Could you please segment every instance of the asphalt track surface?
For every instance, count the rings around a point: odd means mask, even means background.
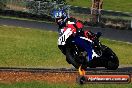
[[[62,75],[65,77],[63,78],[67,78],[65,76],[71,77],[69,75],[72,74],[71,76],[72,77],[72,75],[76,74],[75,78],[76,77],[77,77],[78,73],[79,72],[75,69],[67,68],[14,68],[4,67],[0,67],[0,75],[1,79],[3,78],[4,80],[8,80],[7,76],[10,78],[11,74],[13,76],[18,76],[19,79],[24,73],[22,72],[26,72],[31,75],[30,73],[47,73],[47,72],[51,74],[51,73],[55,73],[59,74],[59,76],[60,78],[60,75],[64,74],[66,75]],[[30,21],[22,20],[12,19],[4,18],[0,18],[0,25],[18,26],[20,27],[33,28],[52,31],[57,31],[57,25],[52,23],[42,22]],[[132,43],[132,31],[130,30],[120,30],[104,28],[103,29],[101,28],[97,28],[85,27],[85,29],[89,29],[93,31],[93,32],[97,32],[99,31],[103,33],[103,37],[110,39],[115,40],[121,41],[128,42]],[[93,68],[95,69],[88,68],[87,71],[88,74],[96,74],[94,73],[101,74],[112,74],[110,73],[119,74],[132,74],[132,67],[128,67],[130,66],[126,67],[120,67],[116,70],[107,70],[104,68]],[[28,77],[24,75],[28,80],[32,77],[34,77],[36,75],[38,78],[38,74],[34,74],[32,75],[34,76],[29,76],[29,79]],[[72,79],[75,79],[73,78],[68,79],[66,80],[71,80],[76,81]],[[46,77],[51,75],[46,74]],[[7,75],[6,77],[4,74],[8,74]],[[16,79],[14,79],[16,82],[17,77]]]
[[[41,22],[34,21],[20,20],[14,19],[4,18],[0,18],[0,25],[9,25],[22,27],[31,28],[41,29],[44,30],[57,31],[58,29],[57,30],[57,25],[55,23]],[[107,38],[113,40],[121,41],[126,42],[132,43],[132,30],[121,30],[106,28],[96,28],[90,27],[86,27],[83,29],[88,29],[92,31],[93,32],[102,32],[103,36],[101,37]]]
[[[74,68],[23,68],[9,67],[0,67],[0,72],[28,72],[37,73],[35,72],[39,73],[37,72],[41,73],[45,72],[58,73],[78,73],[78,70]],[[86,73],[89,74],[93,73],[96,74],[96,73],[99,74],[114,73],[119,74],[117,73],[121,74],[119,73],[126,74],[132,74],[132,67],[126,66],[122,67],[120,67],[116,70],[107,70],[107,69],[102,67],[94,68],[87,68]]]

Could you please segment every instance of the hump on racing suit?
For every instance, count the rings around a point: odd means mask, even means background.
[[[81,30],[82,30],[84,25],[83,24],[82,22],[72,17],[71,17],[67,19],[67,21],[66,25],[64,29],[66,30],[66,28],[71,28],[72,29],[74,33],[76,33]]]

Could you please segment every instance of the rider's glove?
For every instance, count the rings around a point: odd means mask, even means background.
[[[98,38],[103,34],[100,32],[98,32],[94,35],[96,35],[96,38]]]

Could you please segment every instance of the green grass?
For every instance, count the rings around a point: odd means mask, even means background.
[[[6,84],[0,84],[0,88],[131,88],[131,86],[132,84],[119,84],[121,85],[117,84],[88,84],[84,85],[74,84],[69,85],[71,84],[58,84],[60,83],[55,84],[40,82],[29,82],[25,83],[20,83]]]
[[[28,83],[21,82],[23,83],[19,83],[5,84],[0,84],[0,88],[67,88],[69,87],[65,84],[52,84],[46,83],[42,82],[44,83],[36,82],[26,82]]]
[[[55,32],[47,31],[32,29],[23,28],[10,26],[0,26],[0,67],[70,67],[70,65],[65,61],[65,57],[60,51],[57,46],[57,42],[58,34]],[[109,40],[105,39],[102,39],[103,44],[105,44],[114,50],[119,58],[120,62],[120,64],[131,65],[132,63],[132,59],[131,61],[132,55],[132,44],[130,44],[119,42]]]
[[[132,0],[104,0],[103,9],[108,10],[122,11],[127,12],[132,12],[132,8],[131,10],[132,6]],[[73,3],[72,0],[66,0],[68,3],[69,4],[76,6],[87,7],[91,7],[91,0],[80,0],[82,1],[78,0],[73,0]]]
[[[23,28],[10,26],[0,26],[0,67],[67,67],[71,66],[66,63],[65,58],[61,53],[57,47],[57,40],[58,34],[55,32],[47,31],[32,29]],[[121,85],[115,84],[91,84],[83,85],[73,84],[62,84],[56,83],[58,84],[53,83],[53,84],[45,82],[26,82],[28,83],[20,82],[22,83],[18,83],[4,84],[0,83],[0,88],[116,88],[131,88],[131,84],[119,84]],[[101,39],[102,42],[114,50],[118,56],[121,63],[122,64],[131,65],[132,63],[132,59],[131,61],[132,55],[132,44],[128,44],[126,43],[113,41],[106,39]]]
[[[54,66],[58,67],[63,66],[67,66],[67,64],[65,61],[65,59],[57,47],[57,33],[48,31],[36,30],[32,29],[20,28],[14,27],[0,26],[0,67],[36,67],[50,67]]]

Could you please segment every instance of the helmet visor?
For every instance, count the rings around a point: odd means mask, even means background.
[[[53,17],[56,18],[61,18],[63,14],[62,11],[54,11],[53,13]]]

